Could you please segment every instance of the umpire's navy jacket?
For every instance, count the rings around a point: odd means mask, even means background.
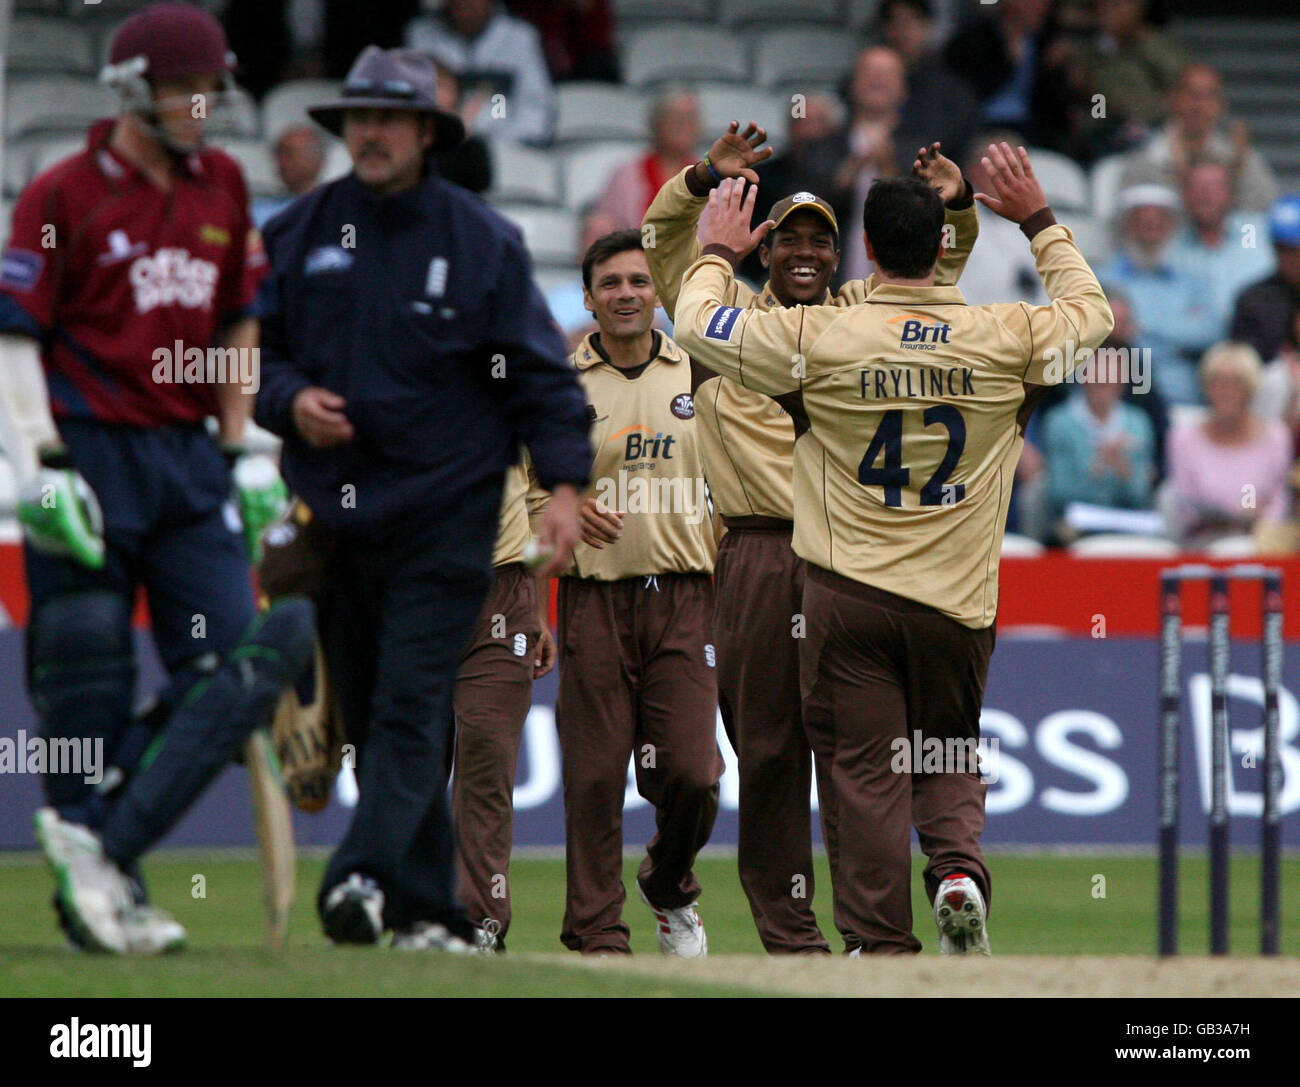
[[[264,236],[272,268],[258,299],[262,327],[261,382],[254,418],[284,439],[282,474],[319,519],[327,525],[369,526],[405,513],[444,515],[477,482],[504,472],[522,443],[529,448],[542,486],[586,485],[591,460],[585,399],[558,331],[532,278],[531,263],[518,230],[476,197],[430,173],[413,189],[389,198],[376,196],[350,174],[301,198],[267,224]],[[345,397],[345,413],[356,429],[352,442],[327,450],[312,449],[297,433],[290,408],[296,393],[313,384]]]

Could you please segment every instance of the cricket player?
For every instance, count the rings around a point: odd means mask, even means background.
[[[692,866],[715,821],[723,763],[716,739],[717,694],[711,621],[714,539],[691,390],[690,361],[671,339],[652,328],[657,299],[638,230],[624,230],[597,238],[583,258],[584,298],[600,329],[585,338],[572,358],[587,396],[593,427],[593,482],[582,503],[582,539],[558,588],[560,683],[556,710],[565,802],[567,890],[561,942],[585,954],[629,954],[629,928],[622,918],[622,815],[629,759],[633,758],[638,791],[655,807],[656,829],[637,876],[639,893],[656,917],[661,952],[688,958],[707,954],[706,932],[694,904],[701,891]]]
[[[475,947],[479,935],[454,895],[454,837],[446,791],[454,726],[453,693],[457,670],[489,591],[505,473],[524,444],[550,500],[539,526],[540,545],[554,554],[547,575],[566,567],[579,536],[577,492],[587,484],[591,455],[583,394],[532,275],[519,231],[475,196],[437,176],[429,156],[459,144],[465,126],[437,104],[435,66],[418,52],[371,47],[358,56],[338,99],[308,109],[314,119],[344,139],[354,164],[351,174],[316,189],[266,224],[271,271],[258,299],[263,321],[263,379],[255,410],[260,423],[283,437],[284,476],[330,540],[319,619],[322,647],[355,761],[360,797],[347,834],[328,864],[317,901],[325,934],[336,943],[378,944],[389,930],[396,949],[461,952]]]
[[[700,423],[698,438],[712,497],[727,529],[716,558],[714,615],[719,701],[728,734],[738,752],[740,784],[738,865],[741,879],[763,947],[771,953],[830,953],[811,906],[814,888],[809,801],[812,759],[802,720],[798,675],[798,640],[802,635],[803,560],[792,551],[794,421],[779,402],[697,366],[693,394]],[[769,156],[764,130],[751,122],[743,133],[734,121],[701,161],[664,184],[643,221],[649,266],[664,310],[675,320],[681,276],[701,256],[697,230],[702,216],[717,215],[719,199],[735,214],[751,213],[758,188],[750,186],[747,196],[732,178],[757,179],[753,167]],[[874,281],[849,281],[833,300],[827,288],[839,261],[839,225],[828,202],[803,191],[779,200],[770,213],[772,226],[759,245],[759,256],[771,278],[758,293],[733,278],[726,299],[727,305],[760,310],[801,305],[845,305],[864,300]],[[939,189],[951,238],[935,270],[939,283],[955,282],[979,232],[971,188],[937,144],[920,150],[914,171]],[[832,800],[820,790],[823,837],[830,852],[835,846]]]
[[[800,430],[794,453],[794,549],[807,563],[803,604],[808,636],[799,643],[804,722],[813,745],[819,778],[834,796],[838,846],[831,856],[835,920],[850,953],[909,953],[921,948],[911,929],[909,833],[915,825],[927,863],[925,879],[944,953],[988,952],[989,874],[980,850],[985,794],[974,749],[996,618],[998,561],[1013,472],[1024,440],[1018,417],[1026,397],[1024,383],[1057,384],[1072,370],[1075,351],[1098,347],[1113,325],[1105,296],[1066,228],[1056,224],[1025,151],[1001,144],[983,159],[995,194],[975,194],[987,207],[1022,226],[1052,304],[1038,308],[1021,303],[967,307],[957,288],[934,283],[944,221],[942,199],[917,178],[876,181],[864,204],[864,240],[877,271],[865,304],[841,309],[822,306],[756,310],[727,305],[735,257],[752,236],[744,210],[717,217],[704,237],[704,256],[686,272],[677,306],[677,334],[692,357],[749,388],[786,400]],[[913,750],[935,739],[958,758],[935,772]]]
[[[480,947],[503,952],[512,914],[508,877],[512,840],[514,783],[521,737],[532,702],[532,684],[554,668],[556,649],[548,617],[549,593],[540,590],[531,568],[529,547],[550,497],[540,486],[526,450],[506,475],[498,532],[493,555],[493,582],[457,674],[454,698],[456,726],[454,775],[452,779],[452,813],[457,845],[458,897],[480,932]]]
[[[95,743],[108,768],[99,783],[52,771],[42,777],[48,805],[36,814],[36,832],[57,877],[56,907],[73,942],[99,951],[149,953],[181,946],[186,936],[178,923],[147,904],[136,862],[179,818],[238,751],[307,662],[312,638],[311,606],[296,598],[256,616],[244,530],[254,538],[273,509],[277,478],[237,488],[246,524],[232,500],[232,472],[256,387],[256,373],[241,365],[258,339],[250,305],[264,264],[249,219],[246,187],[236,162],[202,143],[208,112],[215,108],[232,63],[223,30],[213,17],[187,4],[157,4],[126,19],[112,41],[105,77],[121,94],[122,114],[92,126],[85,149],[37,177],[19,198],[0,274],[0,434],[17,476],[31,612],[28,629],[28,685],[45,740]],[[131,615],[139,586],[147,593],[154,641],[170,680],[147,717],[133,718],[135,675]],[[204,425],[210,415],[219,420],[220,445]]]

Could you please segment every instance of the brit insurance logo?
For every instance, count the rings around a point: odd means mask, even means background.
[[[138,312],[143,315],[161,306],[176,305],[189,309],[211,309],[219,269],[211,262],[194,257],[184,248],[162,248],[152,255],[141,256],[130,265],[129,276]]]
[[[933,317],[911,313],[904,313],[891,318],[888,323],[893,324],[902,324],[899,347],[906,349],[934,351],[939,343],[948,344],[951,326]]]

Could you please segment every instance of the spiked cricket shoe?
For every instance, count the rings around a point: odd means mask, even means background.
[[[940,950],[943,955],[979,954],[986,956],[991,954],[986,925],[987,909],[978,888],[972,879],[964,875],[954,875],[943,879],[934,900],[934,917],[940,936]]]
[[[436,922],[421,921],[408,928],[395,932],[390,946],[397,950],[420,951],[436,951],[459,954],[491,953],[480,952],[479,948],[454,934],[445,926]]]
[[[121,954],[130,950],[128,935],[123,922],[124,915],[134,907],[129,882],[123,873],[104,856],[100,839],[88,828],[63,820],[54,808],[39,809],[35,817],[36,834],[55,875],[59,900],[65,917],[81,943],[87,949]]]
[[[333,887],[326,896],[322,912],[322,920],[325,934],[334,944],[354,944],[371,945],[379,943],[384,930],[383,918],[384,894],[376,883],[358,873],[353,873],[343,882]]]
[[[183,926],[165,911],[149,904],[143,903],[132,907],[123,913],[122,923],[127,937],[129,951],[134,954],[153,955],[178,951],[186,947],[187,933]]]
[[[643,901],[651,910],[657,920],[659,949],[663,955],[687,958],[705,957],[707,953],[707,939],[704,927],[697,910],[693,904],[680,908],[666,909],[655,906],[648,898],[638,882],[638,890]]]

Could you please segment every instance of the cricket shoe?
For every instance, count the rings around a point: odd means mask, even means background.
[[[64,821],[54,808],[39,809],[34,820],[37,837],[55,875],[59,902],[78,943],[89,950],[123,954],[131,949],[123,918],[133,907],[131,888],[125,875],[104,856],[100,838],[85,827]]]
[[[940,950],[943,955],[977,954],[989,956],[991,951],[987,933],[987,913],[985,903],[975,882],[966,875],[957,874],[945,878],[940,885],[934,901],[934,918],[940,935]]]
[[[480,953],[478,947],[454,934],[445,926],[435,922],[421,921],[408,928],[397,931],[393,935],[391,946],[394,950],[415,951],[437,951],[455,954],[473,954]]]
[[[475,950],[481,954],[505,954],[505,939],[500,935],[502,926],[500,922],[493,918],[484,918],[481,924],[475,927]]]
[[[707,939],[704,927],[697,910],[693,904],[673,909],[663,909],[652,904],[638,882],[638,891],[643,902],[650,908],[658,924],[658,941],[661,954],[686,958],[706,957],[707,953]]]
[[[383,917],[384,893],[374,881],[358,873],[352,873],[345,881],[333,887],[326,896],[322,911],[322,921],[325,934],[334,944],[350,944],[373,945],[379,943],[384,931]]]
[[[131,906],[124,914],[122,920],[128,943],[128,950],[133,954],[154,955],[179,951],[186,947],[187,933],[183,926],[164,910],[147,903]]]

